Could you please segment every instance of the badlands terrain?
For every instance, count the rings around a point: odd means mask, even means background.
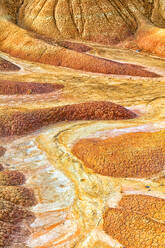
[[[165,82],[165,0],[22,0],[0,0],[0,248],[165,248]]]

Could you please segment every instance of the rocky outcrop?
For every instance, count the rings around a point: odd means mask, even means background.
[[[116,0],[111,1],[107,0],[90,0],[86,1],[72,0],[49,0],[33,1],[32,4],[29,0],[25,0],[23,4],[19,10],[18,21],[19,24],[27,29],[54,39],[78,39],[104,43],[105,44],[113,44],[118,43],[134,33],[138,25],[134,13],[138,10],[148,18],[151,18],[153,6],[153,1],[141,1],[135,0],[132,5],[132,0],[126,1],[127,0],[122,1]]]
[[[154,3],[154,7],[152,11],[151,21],[157,26],[163,28],[165,27],[165,1],[163,0],[155,0]]]
[[[130,0],[126,1],[126,0],[121,1],[117,0],[110,1],[108,0],[90,0],[86,1],[74,0],[35,0],[32,2],[28,0],[2,0],[2,4],[4,15],[8,16],[10,20],[24,28],[32,31],[36,33],[56,40],[61,39],[74,39],[87,40],[104,43],[105,44],[113,44],[123,40],[130,35],[131,35],[136,31],[138,24],[136,16],[138,11],[147,18],[156,22],[155,14],[153,14],[153,8],[155,13],[160,12],[162,15],[162,7],[161,9],[157,7],[156,2],[154,8],[154,1],[147,0],[146,2],[135,0],[133,2]]]

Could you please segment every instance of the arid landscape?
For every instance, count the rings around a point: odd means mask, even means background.
[[[164,0],[16,0],[0,0],[0,248],[165,248],[165,4]]]

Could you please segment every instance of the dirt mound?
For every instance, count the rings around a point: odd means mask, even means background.
[[[45,36],[56,39],[64,39],[87,40],[100,43],[109,44],[115,44],[123,40],[135,32],[138,24],[135,15],[137,10],[143,15],[150,19],[152,15],[152,11],[154,6],[154,3],[148,0],[144,2],[136,0],[133,1],[129,0],[118,1],[118,0],[109,1],[105,0],[98,0],[100,1],[92,0],[84,1],[80,2],[76,0],[63,0],[53,1],[55,0],[46,1],[42,5],[42,1],[34,0],[32,4],[29,0],[25,0],[21,6],[18,13],[18,23],[26,29]],[[45,16],[49,17],[45,22]]]
[[[11,32],[16,34],[10,36],[7,32],[5,38],[0,44],[0,49],[5,52],[9,53],[13,56],[31,61],[58,66],[67,67],[72,69],[81,70],[87,72],[102,73],[106,74],[125,75],[133,76],[150,77],[159,77],[161,76],[153,72],[148,71],[144,68],[140,66],[136,65],[129,64],[116,62],[106,59],[101,58],[83,53],[77,52],[57,45],[55,46],[38,39],[31,35],[26,31],[10,23],[3,21],[0,26],[4,34],[10,25]],[[27,48],[29,49],[29,53],[27,53]],[[30,44],[29,46],[26,44]]]
[[[12,186],[21,185],[25,183],[25,178],[24,174],[18,171],[10,171],[7,170],[0,172],[0,186]]]
[[[36,130],[46,125],[51,124],[58,122],[65,121],[88,120],[114,120],[131,119],[136,117],[136,114],[119,105],[109,102],[89,102],[77,104],[67,105],[51,108],[37,110],[14,112],[7,115],[3,113],[0,118],[0,136],[21,135]]]
[[[57,91],[63,88],[65,86],[58,84],[40,83],[25,82],[21,82],[5,81],[0,80],[0,95],[5,95],[22,94],[28,95],[31,94],[40,94],[49,93],[55,91]]]
[[[11,247],[12,243],[15,242],[21,243],[22,240],[22,242],[30,235],[30,231],[29,230],[25,228],[26,229],[21,229],[21,227],[13,224],[7,223],[0,221],[0,247],[2,248],[7,247]]]
[[[158,75],[150,72],[144,72],[143,68],[129,66],[122,64],[122,67],[111,62],[96,57],[80,53],[88,51],[88,47],[81,44],[81,41],[90,41],[109,45],[120,44],[134,36],[141,23],[145,20],[145,24],[150,21],[161,27],[165,24],[164,4],[160,0],[151,1],[125,0],[121,1],[115,0],[111,1],[103,0],[100,1],[92,0],[80,2],[73,0],[60,0],[56,1],[52,0],[46,0],[43,4],[42,0],[34,0],[33,3],[28,0],[23,1],[9,0],[3,0],[0,5],[1,9],[0,13],[2,17],[0,21],[0,50],[22,59],[49,64],[57,66],[61,66],[84,71],[111,74],[154,77]],[[145,33],[145,28],[142,28],[143,37],[137,40],[137,45],[141,48],[155,53],[159,55],[164,52],[164,38],[159,34],[165,30],[157,28],[158,32],[154,38]],[[154,46],[153,41],[160,39],[159,45]],[[50,39],[54,43],[45,42]],[[45,41],[39,38],[40,37],[45,37]],[[73,42],[78,40],[79,43]]]
[[[136,212],[146,216],[154,219],[158,221],[165,221],[165,199],[162,199],[160,198],[147,195],[126,195],[125,197],[124,195],[119,203],[119,207],[125,209],[127,209],[132,212]]]
[[[138,248],[163,248],[165,245],[165,225],[154,220],[146,217],[138,213],[129,211],[128,210],[123,208],[117,209],[115,209],[111,208],[106,211],[103,218],[104,220],[103,228],[106,233],[110,235],[113,239],[117,240],[123,245],[128,248],[133,248],[131,247]]]
[[[19,67],[15,65],[8,61],[1,58],[0,59],[0,71],[18,71],[21,69]]]
[[[136,37],[136,42],[139,48],[151,53],[156,54],[159,56],[164,57],[165,57],[165,29],[156,27],[150,24],[145,24],[141,26],[140,26],[137,32]]]
[[[72,149],[73,154],[83,161],[85,165],[89,168],[93,169],[93,171],[102,175],[114,177],[127,177],[125,178],[133,177],[142,178],[149,177],[162,171],[164,167],[165,163],[165,139],[164,132],[157,132],[153,133],[130,133],[117,136],[103,140],[99,139],[83,139],[77,142]]]
[[[67,41],[61,41],[57,42],[58,45],[69,49],[72,50],[79,52],[85,52],[83,53],[90,51],[92,48],[84,44],[80,43],[73,42]]]
[[[14,204],[13,203],[8,201],[0,200],[0,221],[9,222],[7,223],[15,224],[15,225],[22,222],[24,220],[28,221],[28,223],[29,223],[33,222],[35,218],[33,213],[27,209]]]
[[[56,44],[54,45],[50,44],[42,39],[36,38],[36,35],[17,26],[5,19],[0,19],[0,29],[1,33],[0,40],[0,50],[9,54],[15,57],[35,62],[65,67],[77,70],[81,70],[87,72],[99,73],[120,75],[124,75],[146,77],[158,77],[161,76],[153,72],[149,71],[141,66],[123,63],[120,63],[87,54],[68,49],[60,46]],[[10,30],[10,32],[7,31]]]
[[[37,203],[35,198],[34,193],[31,189],[21,186],[18,186],[25,183],[25,178],[24,174],[18,171],[13,171],[5,170],[0,172],[0,247],[4,248],[5,247],[13,247],[12,244],[18,243],[20,244],[26,240],[31,233],[27,227],[30,224],[36,219],[33,213],[26,208],[32,206],[33,206]],[[24,225],[21,224],[24,223]]]
[[[36,204],[36,200],[34,194],[34,192],[30,189],[26,188],[22,186],[10,186],[4,187],[6,186],[0,186],[0,200],[1,200],[9,201],[17,205],[19,205],[25,207],[30,207],[35,205]]]

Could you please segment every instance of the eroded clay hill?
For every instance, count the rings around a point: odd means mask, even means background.
[[[64,0],[37,0],[33,1],[25,0],[2,0],[0,4],[0,50],[10,54],[15,57],[32,61],[59,66],[68,67],[74,69],[97,73],[129,75],[133,76],[156,77],[157,74],[144,70],[146,69],[130,65],[117,63],[107,60],[86,54],[87,49],[83,50],[82,44],[72,45],[75,40],[79,42],[86,41],[100,43],[108,45],[116,45],[140,48],[157,54],[163,56],[165,55],[164,46],[164,41],[165,33],[163,28],[165,24],[164,15],[164,1],[137,1],[125,0],[121,1],[115,0],[111,1],[107,0],[74,1]],[[71,40],[69,46],[64,42],[59,41]]]
[[[110,102],[103,102],[90,102],[77,104],[67,105],[51,108],[40,109],[27,111],[27,110],[22,111],[18,111],[12,110],[6,116],[6,111],[1,112],[0,119],[0,136],[4,136],[19,135],[26,134],[32,131],[34,131],[42,127],[50,124],[59,122],[64,121],[89,120],[115,120],[132,119],[136,117],[136,114],[121,106]]]
[[[0,0],[0,248],[118,248],[165,248],[165,105],[165,59],[159,56],[165,56],[165,0]]]
[[[81,140],[74,146],[72,150],[73,154],[83,161],[86,166],[94,170],[94,172],[107,176],[120,177],[137,177],[141,178],[145,177],[149,177],[162,171],[164,167],[164,132],[157,133],[133,133],[125,134],[115,137],[104,140],[94,139],[87,139]]]

